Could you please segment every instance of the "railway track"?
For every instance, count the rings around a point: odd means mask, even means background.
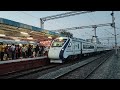
[[[71,74],[72,73],[73,73],[77,70],[79,69],[79,73],[80,71],[82,75],[82,73],[86,74],[81,76],[79,75],[77,76],[80,76],[76,78],[76,79],[80,78],[78,79],[86,79],[94,72],[96,72],[94,71],[98,69],[97,68],[101,66],[101,64],[105,62],[113,53],[113,51],[111,51],[107,53],[102,55],[101,56],[96,58],[97,59],[88,59],[72,65],[65,67],[59,69],[45,74],[37,78],[38,79],[70,79],[69,77]],[[74,74],[73,77],[71,79],[73,79],[74,79]],[[89,69],[90,67],[91,69],[90,71]],[[86,68],[88,68],[88,69],[87,71]]]
[[[24,79],[24,77],[27,79],[31,79],[32,75],[36,74],[37,73],[45,71],[49,71],[49,69],[56,68],[54,67],[60,68],[64,66],[65,67],[78,62],[80,61],[76,60],[78,61],[71,60],[73,61],[69,61],[63,64],[51,64],[47,66],[43,66],[41,67],[35,68],[28,70],[21,71],[8,73],[9,74],[2,75],[1,74],[0,79]],[[81,58],[81,61],[85,59],[86,58],[90,58],[88,57],[83,57],[85,58]],[[44,74],[44,73],[43,72],[43,74]],[[28,76],[28,77],[27,78],[27,76]],[[36,75],[36,77],[37,77],[37,76]],[[33,76],[33,78],[34,78],[34,77]]]
[[[43,79],[60,79],[62,78],[71,72],[72,72],[78,68],[79,68],[77,64],[80,64],[81,62],[81,67],[82,67],[88,64],[93,62],[97,59],[102,57],[103,55],[102,53],[100,57],[100,54],[99,56],[97,55],[93,57],[87,57],[83,58],[80,62],[78,59],[77,61],[73,61],[62,64],[50,64],[50,65],[37,68],[25,71],[18,72],[12,73],[6,75],[0,76],[0,79],[36,79],[34,78]],[[86,63],[86,59],[88,59],[90,60]],[[64,69],[68,70],[67,71],[67,72],[63,70]],[[48,76],[45,77],[45,75],[48,75]],[[73,66],[74,68],[71,67]],[[53,75],[52,77],[50,76]],[[52,74],[50,75],[48,74]],[[91,61],[90,59],[91,58]]]
[[[40,72],[51,69],[52,68],[58,67],[62,67],[63,65],[63,64],[51,64],[47,66],[43,66],[41,67],[35,68],[28,70],[15,72],[8,73],[4,75],[2,75],[1,74],[0,79],[17,79],[28,76],[33,74],[37,74],[35,73]],[[71,63],[73,63],[73,64],[79,62],[77,61],[75,62],[74,63],[72,62],[68,62],[64,64],[64,65],[69,65]]]
[[[41,67],[28,70],[22,71],[11,73],[9,73],[5,75],[1,75],[0,78],[1,79],[14,79],[25,76],[30,74],[34,74],[34,73],[38,72],[52,68],[56,67],[57,66],[59,65],[55,64],[53,65],[43,66]]]

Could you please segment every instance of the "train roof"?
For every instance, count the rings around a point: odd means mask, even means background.
[[[79,38],[73,37],[72,39],[74,40],[86,42],[86,40]]]
[[[87,42],[86,40],[80,38],[72,37],[71,39],[76,41]],[[69,39],[71,37],[62,37],[64,39]],[[61,37],[59,37],[55,39],[61,38]],[[88,41],[88,43],[89,43],[89,42]]]
[[[30,25],[29,25],[22,23],[14,21],[8,19],[2,18],[0,18],[0,25],[7,25],[4,27],[9,26],[11,26],[15,28],[19,28],[22,29],[20,28],[25,29],[38,32],[46,33],[46,35],[52,35],[55,36],[53,35],[60,36],[64,36],[51,30],[48,30],[37,27]]]

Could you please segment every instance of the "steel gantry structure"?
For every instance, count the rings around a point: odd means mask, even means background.
[[[115,46],[116,56],[117,54],[117,43],[116,32],[115,21],[114,12],[113,10],[111,14],[112,18],[112,23],[103,24],[93,25],[86,26],[76,27],[69,28],[56,30],[52,30],[55,31],[68,30],[82,29],[87,28],[94,28],[95,34],[95,36],[93,37],[97,38],[96,33],[96,29],[97,27],[110,26],[111,25],[112,26],[114,30],[115,42]],[[44,27],[44,22],[50,20],[62,18],[66,17],[71,16],[82,14],[94,12],[96,11],[70,11],[72,12],[68,12],[56,15],[50,16],[45,17],[41,18],[40,19],[41,28],[43,29]]]
[[[94,28],[94,36],[93,36],[95,39],[95,44],[97,44],[98,40],[96,33],[96,31],[97,27],[110,26],[114,25],[111,23],[107,23],[105,24],[101,24],[95,25],[83,26],[75,27],[62,29],[54,30],[53,31],[59,32],[63,31],[72,30],[81,29],[90,28]]]
[[[94,36],[97,40],[96,32],[96,28],[99,27],[108,26],[112,26],[114,30],[115,42],[115,53],[117,57],[117,40],[116,36],[117,36],[116,32],[115,19],[114,15],[114,11],[113,10],[111,14],[112,18],[112,23],[101,24],[95,25],[84,26],[76,27],[68,28],[56,30],[53,31],[57,31],[70,30],[74,30],[79,29],[90,28],[94,28],[95,34],[95,36]]]
[[[47,17],[40,18],[40,24],[41,28],[44,28],[44,22],[50,20],[62,18],[76,15],[88,13],[94,12],[96,11],[70,11],[72,12],[68,12],[64,13],[51,16],[47,16]]]
[[[81,29],[90,28],[94,28],[95,34],[94,38],[95,37],[97,37],[96,32],[96,28],[99,27],[108,26],[112,26],[112,23],[108,23],[104,24],[101,24],[95,25],[83,26],[75,27],[62,29],[54,30],[53,31],[61,32],[62,31],[72,30]]]

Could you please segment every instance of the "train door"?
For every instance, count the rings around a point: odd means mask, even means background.
[[[76,41],[74,44],[74,54],[76,54],[76,55],[81,53],[81,47],[80,49],[81,46],[79,41]]]

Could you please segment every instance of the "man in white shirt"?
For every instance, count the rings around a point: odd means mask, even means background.
[[[12,60],[14,60],[15,52],[15,47],[13,43],[11,47],[12,56]]]

